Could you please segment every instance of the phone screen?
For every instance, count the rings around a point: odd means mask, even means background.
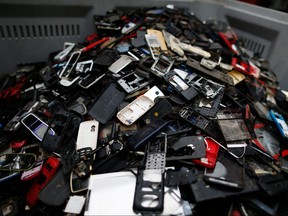
[[[48,128],[48,126],[47,124],[43,122],[35,116],[33,115],[28,115],[22,119],[22,123],[33,133],[33,135],[41,141],[42,141],[46,132]],[[54,135],[56,133],[50,128],[48,132],[50,135]]]

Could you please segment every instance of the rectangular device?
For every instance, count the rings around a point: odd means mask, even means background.
[[[210,70],[213,70],[218,64],[218,63],[209,59],[202,58],[200,64],[202,66]]]
[[[216,97],[219,93],[225,89],[224,86],[203,77],[195,73],[190,73],[185,79],[185,80],[188,84],[192,86],[196,89],[206,97],[208,98],[212,98]]]
[[[64,49],[55,56],[54,59],[56,61],[63,61],[69,54],[73,49],[75,47],[75,43],[70,43],[66,42],[65,44],[64,42]]]
[[[162,54],[157,58],[156,58],[154,63],[151,68],[151,72],[157,76],[159,77],[163,77],[165,74],[169,72],[172,67],[174,63],[174,60],[163,54]]]
[[[40,192],[48,183],[53,177],[57,170],[60,164],[60,163],[58,159],[54,157],[50,157],[45,163],[42,168],[41,171],[40,175],[39,175],[34,183],[28,192],[26,196],[26,201],[29,206],[32,207],[36,204],[38,200],[38,196]]]
[[[78,83],[80,87],[85,88],[83,89],[87,89],[89,88],[96,83],[102,79],[105,75],[105,73],[99,73],[101,74],[94,72],[96,73],[88,73],[87,75],[80,79],[79,83]]]
[[[143,88],[149,84],[150,82],[150,80],[146,79],[146,78],[139,75],[133,72],[123,77],[117,81],[120,86],[124,89],[126,93],[130,94],[135,92],[142,88]]]
[[[181,117],[188,122],[201,130],[206,133],[210,136],[215,137],[213,138],[218,138],[217,130],[215,127],[213,120],[209,119],[204,116],[200,114],[192,108],[190,107],[183,107],[179,112],[180,117]]]
[[[26,181],[30,180],[39,175],[42,168],[43,162],[44,161],[40,161],[34,165],[32,169],[25,171],[22,173],[21,178],[22,181]]]
[[[184,56],[184,52],[181,47],[180,44],[181,44],[180,40],[171,34],[169,36],[170,47],[172,51],[178,54],[178,55],[182,57]]]
[[[193,162],[207,168],[212,169],[215,167],[218,155],[218,153],[220,146],[218,142],[217,142],[213,139],[209,137],[205,137],[204,139],[206,146],[206,156],[202,158],[198,159],[193,159]]]
[[[35,136],[38,140],[42,141],[46,132],[49,133],[51,135],[55,135],[55,131],[51,128],[48,129],[48,125],[33,113],[30,113],[24,117],[21,121],[22,124]],[[48,132],[46,131],[48,130]]]
[[[134,199],[133,208],[134,212],[139,213],[146,214],[159,213],[163,211],[164,205],[164,177],[166,162],[167,136],[165,133],[162,137],[158,137],[154,139],[148,145],[145,156],[146,156],[146,160],[145,169],[139,169],[138,172],[136,185]]]
[[[155,100],[157,97],[164,96],[164,95],[161,91],[157,86],[154,86],[148,91],[143,95],[140,96],[125,107],[122,110],[117,113],[117,117],[123,124],[127,125],[131,125],[143,115],[151,108],[155,105]]]
[[[99,126],[99,122],[95,120],[91,120],[89,121],[85,121],[81,122],[79,127],[76,144],[76,149],[86,148],[88,147],[92,149],[96,149],[97,145],[98,133]]]
[[[113,73],[118,73],[124,68],[128,65],[134,60],[131,56],[125,55],[121,55],[121,57],[112,64],[112,65],[107,69]]]
[[[148,34],[152,34],[155,35],[160,43],[161,47],[161,49],[163,52],[167,52],[167,47],[165,41],[165,40],[161,31],[153,29],[148,29],[147,32]]]
[[[76,64],[75,70],[80,73],[85,73],[92,70],[94,62],[92,61],[94,60],[89,60],[85,61],[79,62]]]
[[[138,132],[128,139],[126,143],[131,149],[136,150],[142,149],[145,145],[159,133],[168,123],[168,122],[162,119],[155,119],[149,124],[139,130]]]
[[[14,131],[18,129],[21,125],[20,120],[25,116],[30,113],[34,112],[35,111],[40,107],[41,103],[38,101],[32,101],[30,102],[29,102],[13,117],[6,125],[4,129],[6,131]]]
[[[63,68],[60,72],[59,77],[61,78],[60,83],[61,85],[65,86],[69,86],[73,84],[74,82],[80,78],[80,76],[76,74],[76,72],[75,67],[80,57],[81,53],[80,51],[77,51],[72,53],[69,59]]]
[[[173,71],[170,71],[164,75],[164,79],[177,91],[180,95],[188,101],[189,101],[196,97],[198,94],[197,90],[193,87],[189,86],[178,74]]]
[[[204,58],[210,58],[211,56],[212,55],[208,52],[199,47],[190,45],[191,44],[182,43],[181,41],[180,45],[181,49],[187,52],[188,52],[202,56]]]
[[[225,186],[238,189],[243,189],[244,185],[244,172],[243,167],[241,167],[232,159],[228,156],[223,153],[219,156],[215,166],[214,169],[210,169],[206,168],[204,174],[204,180],[212,184],[216,184]]]
[[[161,52],[161,44],[156,35],[152,34],[146,34],[145,37],[147,44],[149,47],[150,53],[153,59],[157,59],[160,56]]]
[[[198,71],[199,72],[204,73],[204,74],[212,77],[223,82],[233,86],[234,85],[234,81],[233,81],[232,77],[214,68],[213,70],[206,69],[205,67],[201,66],[199,62],[197,60],[190,58],[188,58],[186,65]]]
[[[281,134],[284,138],[288,139],[288,127],[286,122],[285,121],[285,120],[282,115],[272,110],[269,111],[271,117],[276,124],[276,125],[279,130]]]
[[[102,93],[92,106],[88,112],[88,114],[96,120],[103,124],[107,123],[112,117],[117,110],[117,109],[119,105],[125,97],[126,95],[123,91],[119,90],[116,83],[110,83],[107,87]]]
[[[52,67],[51,68],[48,64],[48,66],[46,66],[39,71],[39,75],[40,75],[45,84],[45,85],[49,87],[54,85],[55,84],[59,81],[59,77]]]

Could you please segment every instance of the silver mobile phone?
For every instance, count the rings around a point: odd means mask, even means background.
[[[47,131],[48,130],[48,133],[51,135],[55,135],[55,131],[51,128],[44,122],[38,117],[34,114],[32,113],[30,113],[24,117],[21,121],[22,124],[35,136],[38,140],[42,141]],[[49,128],[49,131],[48,129]]]

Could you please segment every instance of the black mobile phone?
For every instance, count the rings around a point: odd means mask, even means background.
[[[210,169],[206,168],[204,174],[204,180],[212,184],[215,184],[237,189],[243,189],[244,187],[244,168],[239,165],[231,156],[226,153],[222,153],[218,158],[218,160],[214,169]]]
[[[128,139],[126,143],[131,149],[136,150],[142,149],[145,145],[159,133],[168,123],[168,122],[162,119],[155,119],[149,124],[142,128],[134,135]]]
[[[119,90],[117,84],[115,83],[110,83],[107,87],[102,93],[92,106],[88,112],[88,114],[98,121],[102,124],[106,124],[112,117],[115,113],[116,112],[119,105],[124,99],[126,95],[123,91]]]

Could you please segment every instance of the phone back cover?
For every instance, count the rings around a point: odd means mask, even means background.
[[[207,182],[203,181],[203,177],[204,173],[200,172],[198,172],[198,180],[194,183],[190,184],[190,189],[191,187],[196,202],[198,203],[211,200],[227,198],[231,197],[240,196],[247,194],[255,193],[255,192],[259,191],[259,187],[256,182],[255,179],[250,178],[246,173],[245,176],[245,187],[241,190],[239,192],[239,189],[236,190],[232,188],[215,185],[210,185],[209,187]]]
[[[214,169],[207,169],[205,170],[204,179],[208,182],[219,184],[224,186],[242,189],[244,188],[244,169],[235,161],[233,161],[237,159],[231,158],[230,154],[226,156],[227,152],[223,153],[218,156],[218,160]]]
[[[65,176],[61,168],[56,174],[50,182],[43,188],[39,194],[39,199],[43,202],[48,205],[55,206],[59,206],[63,204],[68,198],[70,194],[70,190],[69,181]]]
[[[105,124],[110,120],[117,110],[119,105],[126,95],[125,93],[117,89],[117,84],[113,83],[111,83],[102,93],[92,106],[89,111],[88,114],[96,120],[100,122],[101,124]]]

